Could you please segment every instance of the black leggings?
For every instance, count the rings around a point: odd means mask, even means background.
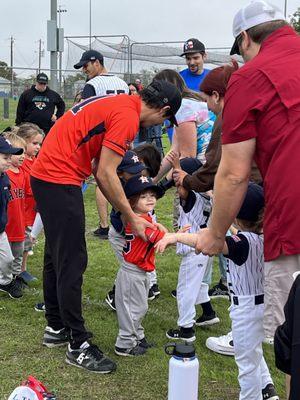
[[[87,265],[87,254],[85,238],[85,219],[83,199],[80,186],[50,183],[31,177],[31,186],[44,227],[46,240],[45,245],[43,279],[44,297],[46,308],[46,318],[49,326],[56,331],[64,327],[70,330],[72,348],[82,344],[89,336],[84,326],[84,320],[82,316],[82,290],[83,274]]]

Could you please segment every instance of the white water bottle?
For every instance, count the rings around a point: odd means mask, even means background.
[[[165,351],[167,354],[172,356],[169,362],[168,398],[168,400],[198,400],[198,391],[199,369],[199,364],[197,356],[195,354],[195,349],[193,345],[180,343],[180,344],[173,343],[165,345]]]

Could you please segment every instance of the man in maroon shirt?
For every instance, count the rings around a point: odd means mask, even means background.
[[[214,205],[210,227],[206,230],[202,230],[198,237],[197,250],[209,255],[218,254],[222,248],[226,232],[236,215],[243,200],[248,183],[253,157],[256,162],[263,178],[266,203],[264,221],[265,253],[265,334],[272,341],[276,327],[284,321],[283,308],[293,281],[292,273],[300,269],[300,214],[298,208],[300,201],[300,171],[299,167],[300,145],[300,38],[287,23],[279,9],[263,1],[254,1],[239,11],[234,18],[233,31],[235,39],[231,54],[241,54],[246,64],[232,75],[226,94],[223,114],[222,155],[220,166],[215,179],[214,196]]]

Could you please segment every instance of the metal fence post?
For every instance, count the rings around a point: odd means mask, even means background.
[[[4,97],[3,100],[3,118],[5,119],[9,119],[9,99],[8,97]]]

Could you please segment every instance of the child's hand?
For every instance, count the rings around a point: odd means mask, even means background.
[[[166,233],[162,239],[155,244],[156,252],[159,253],[163,253],[168,246],[177,242],[176,235],[176,233]]]
[[[178,170],[181,170],[181,167],[179,158],[179,154],[178,153],[174,153],[177,155],[174,155],[172,163],[173,165],[173,169],[176,170],[174,169]]]
[[[154,223],[155,227],[156,225],[158,229],[162,232],[167,233],[169,232],[167,228],[161,224],[159,223]]]
[[[177,231],[180,233],[184,233],[188,231],[191,227],[193,225],[186,225],[182,227]]]
[[[180,155],[176,152],[172,150],[166,155],[166,159],[173,165],[174,159],[178,158],[179,156]]]

